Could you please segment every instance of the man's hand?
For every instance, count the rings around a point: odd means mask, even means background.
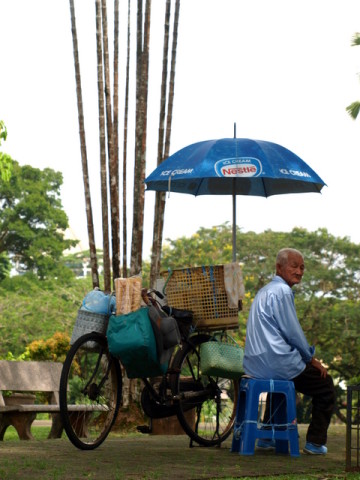
[[[321,362],[313,357],[310,363],[316,368],[320,371],[321,377],[325,378],[327,375],[327,370],[321,363]]]

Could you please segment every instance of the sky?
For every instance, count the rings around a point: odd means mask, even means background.
[[[351,47],[352,36],[360,29],[360,2],[356,0],[181,0],[176,68],[175,93],[170,154],[197,141],[233,137],[235,122],[237,137],[266,140],[281,144],[294,152],[313,168],[326,184],[321,193],[281,195],[268,198],[237,196],[237,225],[244,231],[290,231],[295,227],[303,227],[310,231],[325,227],[331,234],[360,243],[358,220],[360,161],[360,124],[350,118],[344,108],[360,97],[360,47]],[[0,118],[7,126],[8,138],[1,148],[20,163],[40,168],[50,167],[63,173],[62,201],[74,234],[86,248],[87,233],[81,164],[69,3],[63,0],[0,0],[1,75],[0,80]],[[95,1],[75,0],[82,81],[87,147],[97,244],[102,245],[100,198],[95,25]],[[195,233],[201,227],[211,227],[232,220],[231,196],[197,197],[171,193],[166,205],[164,237],[172,240]],[[156,167],[164,13],[164,1],[154,0],[152,4],[152,20],[150,38],[150,79],[146,175]],[[144,258],[149,258],[152,239],[154,192],[145,193]],[[127,1],[120,0],[120,56],[124,58],[126,29]],[[134,125],[132,119],[129,126],[128,171],[132,175]],[[120,65],[120,107],[124,97],[124,68]],[[108,2],[110,26],[112,2]],[[132,186],[130,178],[128,191],[131,198]],[[134,110],[133,99],[129,109]]]

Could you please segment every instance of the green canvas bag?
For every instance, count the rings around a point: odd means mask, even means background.
[[[109,320],[109,324],[107,330],[107,338],[110,353],[119,359],[125,368],[128,378],[136,378],[153,377],[162,375],[167,371],[168,363],[160,364],[158,357],[157,346],[152,325],[148,313],[148,308],[144,307],[136,311],[123,315],[112,315]]]

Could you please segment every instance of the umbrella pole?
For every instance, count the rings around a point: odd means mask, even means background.
[[[232,261],[236,263],[236,203],[235,184],[235,179],[233,179],[234,184],[233,185],[233,193],[232,197],[233,207],[233,221],[232,240]]]
[[[232,184],[233,191],[232,195],[233,209],[233,222],[232,241],[232,261],[236,263],[236,197],[235,184],[236,180],[237,179],[233,178],[233,186]],[[236,137],[236,122],[234,122],[234,140]]]

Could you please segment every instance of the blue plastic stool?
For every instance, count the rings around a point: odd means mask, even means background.
[[[240,381],[240,388],[232,443],[231,452],[237,452],[242,455],[254,455],[256,438],[275,440],[276,446],[276,453],[289,453],[289,443],[290,445],[290,455],[300,457],[296,413],[296,396],[293,381],[257,379],[244,377]],[[263,424],[259,418],[259,398],[261,393],[266,393],[271,394],[270,403],[272,415],[271,413],[270,423]]]

